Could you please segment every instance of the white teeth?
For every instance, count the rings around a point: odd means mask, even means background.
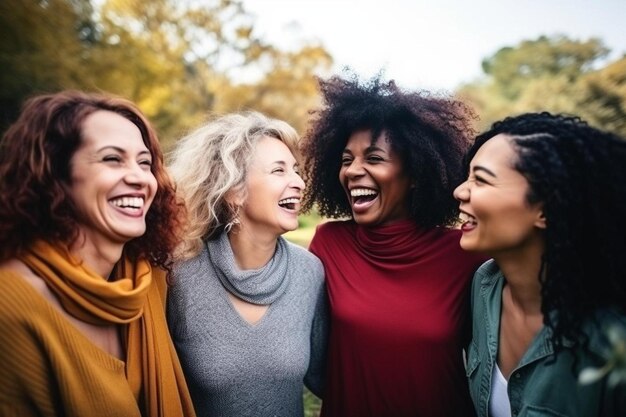
[[[476,223],[476,219],[472,216],[466,213],[462,212],[459,215],[459,219],[460,221],[465,223],[466,222],[474,224]]]
[[[278,203],[279,205],[290,204],[295,204],[299,203],[300,200],[297,198],[285,198],[287,199],[280,200]]]
[[[364,196],[371,195],[375,195],[379,194],[375,191],[370,189],[366,189],[362,188],[364,189],[354,189],[350,190],[350,195],[353,197]]]
[[[144,203],[144,199],[140,197],[122,197],[111,201],[112,204],[118,207],[123,207],[138,208],[136,209],[143,207]]]

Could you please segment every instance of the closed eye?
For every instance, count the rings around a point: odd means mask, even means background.
[[[376,163],[384,161],[384,160],[385,159],[378,155],[369,155],[367,159],[369,162]]]
[[[341,160],[341,164],[345,166],[345,165],[349,165],[352,161],[353,159],[350,157],[343,156]]]
[[[105,162],[116,162],[118,163],[122,161],[121,157],[117,155],[105,155],[102,160]]]
[[[144,160],[140,160],[138,164],[145,168],[150,169],[152,166],[152,160],[146,159]]]
[[[474,178],[474,182],[479,185],[487,184],[491,184],[489,182],[479,175],[475,175]]]

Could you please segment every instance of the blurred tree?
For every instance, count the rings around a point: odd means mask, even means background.
[[[563,36],[550,38],[543,36],[535,40],[521,42],[517,47],[505,47],[483,61],[484,78],[476,82],[462,86],[456,94],[473,103],[480,115],[480,130],[486,129],[495,121],[510,115],[531,111],[546,111],[567,113],[577,115],[600,128],[612,131],[626,137],[626,58],[607,64],[606,59],[609,51],[600,40],[575,41]]]
[[[3,66],[2,85],[14,85],[13,90],[3,88],[3,116],[8,120],[15,114],[24,96],[34,92],[67,88],[109,91],[126,97],[137,103],[154,123],[167,146],[187,129],[196,124],[210,112],[223,112],[246,108],[253,108],[287,120],[301,130],[305,124],[308,109],[317,96],[314,75],[330,67],[332,60],[322,46],[306,45],[295,51],[283,51],[265,42],[255,34],[253,17],[246,13],[240,0],[107,0],[100,2],[85,0],[44,0],[36,1],[2,0],[0,14],[9,26],[0,30],[8,33],[0,39],[0,62]],[[254,80],[237,86],[233,80],[242,71],[256,73]],[[16,17],[10,13],[11,8],[18,11]],[[17,85],[14,78],[25,80]]]
[[[16,118],[23,100],[33,93],[57,90],[66,86],[84,87],[87,83],[89,70],[83,65],[85,54],[94,43],[96,35],[95,24],[91,18],[93,11],[89,0],[48,0],[44,1],[2,0],[0,4],[0,78],[0,133],[12,121]]]
[[[320,100],[317,90],[317,82],[314,75],[328,70],[332,64],[332,57],[320,46],[307,46],[295,52],[285,52],[277,50],[270,50],[265,53],[270,57],[269,64],[264,76],[253,84],[240,84],[224,90],[217,94],[215,111],[220,112],[253,108],[273,117],[281,118],[289,123],[299,132],[303,134],[305,130],[309,111],[320,104]]]

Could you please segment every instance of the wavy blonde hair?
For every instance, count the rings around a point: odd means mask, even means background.
[[[182,244],[178,248],[176,257],[186,259],[197,255],[202,249],[203,241],[217,237],[228,223],[236,219],[238,208],[227,202],[228,198],[233,192],[238,193],[245,199],[245,183],[251,162],[258,142],[266,136],[282,140],[299,162],[301,158],[298,149],[299,136],[293,127],[281,120],[270,118],[255,111],[228,114],[211,120],[179,140],[169,157],[169,170],[186,205],[188,216],[186,229]]]

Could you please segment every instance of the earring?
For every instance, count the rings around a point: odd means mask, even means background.
[[[230,207],[233,214],[232,215],[232,220],[225,224],[224,230],[226,233],[230,233],[231,229],[232,231],[233,226],[241,224],[240,223],[239,216],[240,206],[238,205],[233,205]]]
[[[238,217],[237,217],[233,219],[225,225],[224,230],[227,234],[230,233],[230,232],[234,225],[236,225],[240,224]]]

